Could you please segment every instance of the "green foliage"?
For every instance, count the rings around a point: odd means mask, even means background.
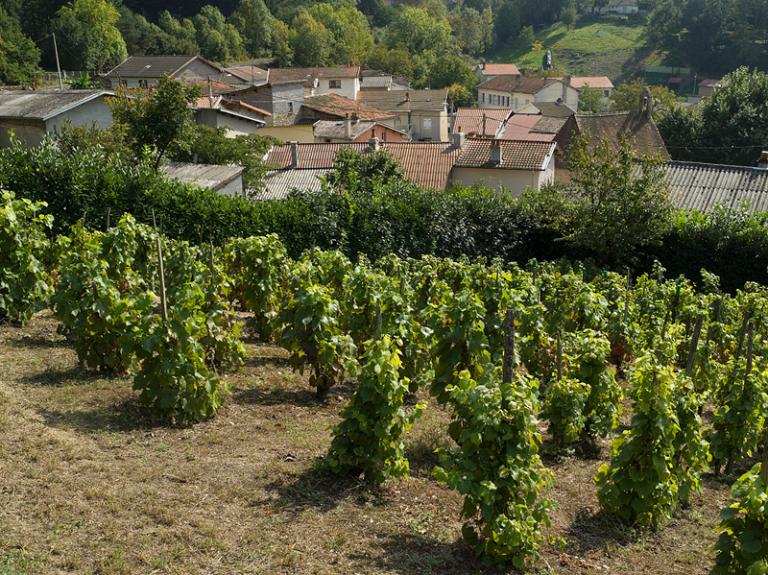
[[[274,19],[263,0],[240,0],[237,9],[230,17],[230,21],[235,27],[244,41],[245,51],[252,56],[259,56],[271,45]]]
[[[189,106],[199,94],[199,88],[173,79],[165,75],[159,82],[156,88],[130,97],[124,93],[119,95],[112,103],[112,110],[115,122],[125,130],[126,139],[138,156],[142,155],[147,147],[153,149],[155,160],[155,167],[158,167],[166,155],[185,150],[189,144],[189,138],[194,122],[193,112]]]
[[[340,326],[340,315],[339,304],[331,295],[328,289],[321,285],[309,284],[297,288],[292,300],[281,310],[280,318],[283,325],[281,340],[281,344],[291,352],[291,365],[302,372],[306,364],[311,368],[310,385],[316,387],[318,396],[324,397],[333,385],[341,381],[348,363],[354,358],[355,346],[351,337],[342,333]]]
[[[590,394],[590,386],[576,379],[564,378],[553,382],[547,390],[542,414],[549,422],[549,429],[556,445],[563,446],[574,444],[580,440],[584,432],[586,422],[584,416],[586,404]]]
[[[44,264],[50,249],[50,243],[46,235],[53,225],[53,217],[41,214],[46,207],[44,203],[36,203],[26,199],[17,199],[12,192],[0,191],[0,323],[9,320],[25,324],[34,312],[41,308],[51,291],[49,275]]]
[[[731,489],[731,504],[721,511],[720,533],[715,549],[717,554],[711,575],[757,575],[768,572],[768,488],[763,471],[764,462],[754,466],[751,470],[740,477]]]
[[[285,296],[283,289],[288,273],[288,263],[286,249],[275,234],[263,237],[254,237],[232,240],[226,245],[224,254],[227,270],[233,280],[233,297],[240,302],[241,308],[254,313],[253,323],[255,330],[263,340],[268,341],[274,333],[281,302]]]
[[[611,111],[641,111],[645,96],[648,89],[653,99],[653,118],[658,121],[679,108],[676,94],[666,87],[653,85],[647,85],[640,79],[620,83],[611,93]]]
[[[204,342],[209,333],[207,324],[209,319],[203,309],[205,305],[205,295],[201,288],[191,283],[178,288],[167,321],[156,313],[144,314],[139,337],[134,339],[134,350],[142,363],[134,377],[133,386],[139,392],[139,402],[154,415],[177,424],[184,425],[212,417],[221,405],[223,396],[228,392],[228,388],[206,364],[207,352]]]
[[[583,113],[595,113],[603,111],[605,109],[605,105],[603,101],[603,91],[599,89],[595,89],[587,87],[580,91],[578,105],[579,111]]]
[[[404,178],[404,174],[398,163],[387,150],[381,150],[371,153],[363,154],[356,151],[352,148],[342,148],[334,160],[333,168],[325,177],[325,181],[330,188],[338,192],[371,193],[380,188],[394,183]]]
[[[126,45],[117,26],[121,14],[109,0],[73,0],[60,8],[51,24],[52,28],[58,35],[59,44],[62,48],[61,53],[63,66],[70,69],[104,71],[122,62],[128,55]]]
[[[58,249],[64,255],[59,263],[60,270],[56,290],[51,300],[56,318],[62,323],[60,330],[74,348],[81,364],[88,368],[115,373],[125,373],[134,365],[135,357],[130,344],[142,328],[142,317],[152,309],[152,296],[142,278],[132,269],[139,249],[138,236],[141,232],[129,215],[106,235],[98,232],[90,233],[81,226],[73,228],[72,237],[59,240],[64,243]]]
[[[0,6],[0,84],[9,84],[14,85],[18,84],[27,85],[32,84],[41,73],[40,64],[40,51],[31,38],[25,35],[18,20]]]
[[[549,524],[548,511],[555,505],[543,494],[552,484],[551,474],[541,463],[538,453],[540,439],[536,426],[538,383],[522,375],[516,375],[511,383],[501,383],[499,371],[489,366],[475,381],[468,370],[462,371],[446,389],[454,413],[448,432],[459,447],[439,450],[441,464],[434,472],[437,479],[465,496],[461,515],[466,521],[462,531],[465,540],[485,556],[521,569],[537,559],[543,537],[541,528]]]
[[[745,362],[743,358],[734,357],[728,362],[726,371],[715,391],[714,398],[716,406],[712,422],[712,430],[709,437],[715,469],[719,470],[724,463],[729,471],[734,464],[738,464],[744,457],[752,455],[758,447],[765,424],[765,414],[768,409],[768,383],[765,372],[755,369],[746,374]]]
[[[243,39],[235,25],[228,23],[219,9],[211,5],[202,6],[200,11],[192,20],[196,33],[196,39],[202,55],[207,58],[216,61],[224,62],[242,57],[245,53]]]
[[[372,34],[367,20],[363,14],[353,6],[345,4],[337,5],[326,3],[318,3],[313,5],[308,9],[309,14],[324,26],[332,35],[333,40],[331,50],[330,61],[337,64],[360,65],[365,61],[374,43]]]
[[[319,21],[306,11],[300,11],[292,21],[289,38],[294,65],[298,67],[328,66],[331,62],[331,51],[334,41],[333,34]]]
[[[378,484],[388,479],[407,476],[409,468],[401,438],[424,409],[424,405],[419,403],[409,415],[404,408],[404,400],[408,387],[408,380],[401,377],[401,355],[394,340],[385,335],[381,339],[368,341],[365,345],[366,350],[361,360],[362,366],[357,370],[357,386],[352,397],[341,413],[342,421],[333,428],[333,440],[324,464],[335,473],[358,476],[362,473],[367,482]]]
[[[650,157],[638,157],[630,141],[623,138],[618,150],[613,150],[607,142],[601,141],[588,147],[584,139],[577,139],[571,149],[571,169],[573,173],[572,181],[575,199],[570,232],[567,239],[576,245],[595,254],[599,261],[614,264],[633,260],[642,249],[660,242],[668,228],[672,210],[660,160]]]
[[[689,460],[694,456],[702,454],[700,446],[685,444],[681,431],[675,395],[679,393],[678,377],[672,367],[663,365],[649,352],[637,359],[630,377],[632,388],[633,407],[632,428],[613,441],[611,462],[600,467],[596,479],[600,504],[605,510],[642,527],[656,527],[668,519],[679,503],[698,483],[698,474],[703,462]],[[696,433],[689,438],[693,442],[700,441],[700,434]],[[688,459],[682,465],[677,457]]]
[[[386,41],[388,47],[396,47],[401,44],[412,54],[418,54],[428,50],[438,54],[446,53],[451,46],[452,42],[450,25],[446,19],[436,18],[430,15],[426,9],[407,6],[401,10],[388,27]]]

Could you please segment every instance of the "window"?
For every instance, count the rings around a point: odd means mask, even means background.
[[[288,102],[288,109],[289,113],[293,113],[294,109],[293,104],[293,102]]]
[[[480,95],[481,97],[481,103],[485,103],[485,93],[481,93]]]
[[[609,98],[611,94],[610,95],[610,90],[605,90],[603,91],[604,97]]]
[[[328,84],[329,89],[341,89],[341,80],[330,80],[329,79]]]
[[[422,122],[422,126],[424,130],[431,130],[432,128],[432,119],[430,118],[424,118]]]

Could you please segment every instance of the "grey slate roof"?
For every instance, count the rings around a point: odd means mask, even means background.
[[[752,212],[768,211],[768,170],[750,167],[671,161],[665,163],[666,175],[673,204],[680,209],[709,212],[720,206],[727,210],[738,209],[745,207]]]
[[[252,193],[251,197],[256,200],[281,200],[287,198],[293,190],[316,192],[321,191],[321,183],[320,178],[328,173],[330,169],[283,169],[269,171],[265,177],[263,189]]]
[[[327,121],[319,120],[314,125],[314,133],[315,137],[321,137],[337,139],[342,138],[347,138],[346,131],[345,121]],[[376,122],[368,121],[358,121],[356,122],[351,122],[351,139],[355,139],[377,124]]]
[[[358,101],[377,109],[390,112],[403,111],[441,111],[445,109],[448,96],[448,89],[437,89],[431,90],[373,90],[361,91],[358,96]]]
[[[113,96],[113,92],[102,90],[82,90],[44,91],[16,91],[0,92],[0,118],[9,119],[20,119],[45,121],[102,96]]]
[[[161,78],[166,74],[173,76],[177,72],[193,61],[199,59],[214,68],[222,72],[218,67],[199,56],[181,55],[183,56],[131,56],[104,75],[108,78],[120,77],[127,78]]]
[[[216,191],[224,187],[242,174],[243,168],[238,166],[199,164],[175,162],[171,162],[161,167],[165,175],[186,184],[191,184],[211,189]]]

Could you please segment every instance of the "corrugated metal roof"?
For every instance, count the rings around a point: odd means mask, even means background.
[[[187,184],[193,184],[198,186],[217,190],[227,185],[242,174],[244,168],[237,166],[200,164],[176,162],[172,162],[162,166],[161,169],[166,176]]]
[[[455,113],[452,132],[462,132],[468,135],[476,135],[486,137],[494,137],[502,123],[513,113],[512,109],[470,108],[458,108]],[[485,122],[482,121],[485,116]]]
[[[748,211],[755,212],[768,211],[768,170],[749,167],[669,161],[665,164],[667,181],[669,185],[670,197],[674,205],[681,209],[709,212],[720,206],[726,209],[737,209],[747,206]]]
[[[377,90],[361,91],[358,96],[358,101],[377,109],[388,111],[441,111],[445,109],[448,95],[447,89],[437,89],[435,90]]]
[[[320,178],[328,173],[331,170],[325,169],[284,169],[270,171],[266,174],[263,189],[252,193],[250,196],[257,200],[281,200],[287,198],[291,192],[295,190],[313,192],[319,192],[322,186]]]
[[[210,62],[199,56],[181,55],[183,56],[131,56],[110,71],[104,76],[108,78],[120,77],[125,78],[160,78],[167,74],[172,75],[188,64],[197,59],[203,62],[220,73],[223,71]]]
[[[543,170],[554,152],[555,142],[514,141],[508,140],[490,140],[474,139],[467,142],[455,164],[457,167],[506,169],[521,170]],[[500,164],[492,160],[492,150],[493,146],[500,146],[501,150],[502,160]]]
[[[66,90],[64,91],[18,91],[0,92],[0,118],[36,120],[44,121],[98,98],[103,96],[114,95],[114,93],[102,90]]]
[[[407,143],[381,142],[379,148],[390,153],[399,164],[408,178],[421,187],[435,189],[445,189],[453,166],[461,151],[448,143],[430,142]],[[296,143],[298,152],[298,169],[332,169],[337,154],[341,148],[351,148],[361,153],[369,152],[371,148],[368,143]],[[267,156],[266,165],[278,169],[290,168],[291,163],[291,144],[274,147]]]

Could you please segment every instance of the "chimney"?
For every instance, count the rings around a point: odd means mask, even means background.
[[[408,102],[410,102],[410,92],[408,91],[406,91],[405,97],[405,101]]]
[[[345,131],[345,135],[347,140],[351,140],[352,138],[352,121],[349,115],[347,114],[344,121]]]
[[[486,133],[487,117],[485,113],[483,113],[482,116],[482,131],[480,135],[481,139],[482,138],[486,137]]]
[[[464,145],[465,141],[465,134],[460,130],[452,133],[452,147],[458,149],[462,149]]]
[[[567,103],[568,101],[568,87],[570,86],[571,82],[571,77],[569,76],[564,76],[562,80],[562,100]]]
[[[373,137],[369,139],[368,144],[369,149],[371,152],[375,152],[379,150],[379,139],[375,137]]]
[[[759,169],[768,170],[768,151],[762,151],[760,158],[757,165]]]
[[[490,157],[491,163],[497,165],[501,165],[503,161],[503,157],[501,145],[500,140],[493,139],[491,143],[490,152]]]
[[[298,153],[298,143],[295,141],[290,142],[291,158],[291,163],[290,167],[293,169],[297,169],[299,164]]]

